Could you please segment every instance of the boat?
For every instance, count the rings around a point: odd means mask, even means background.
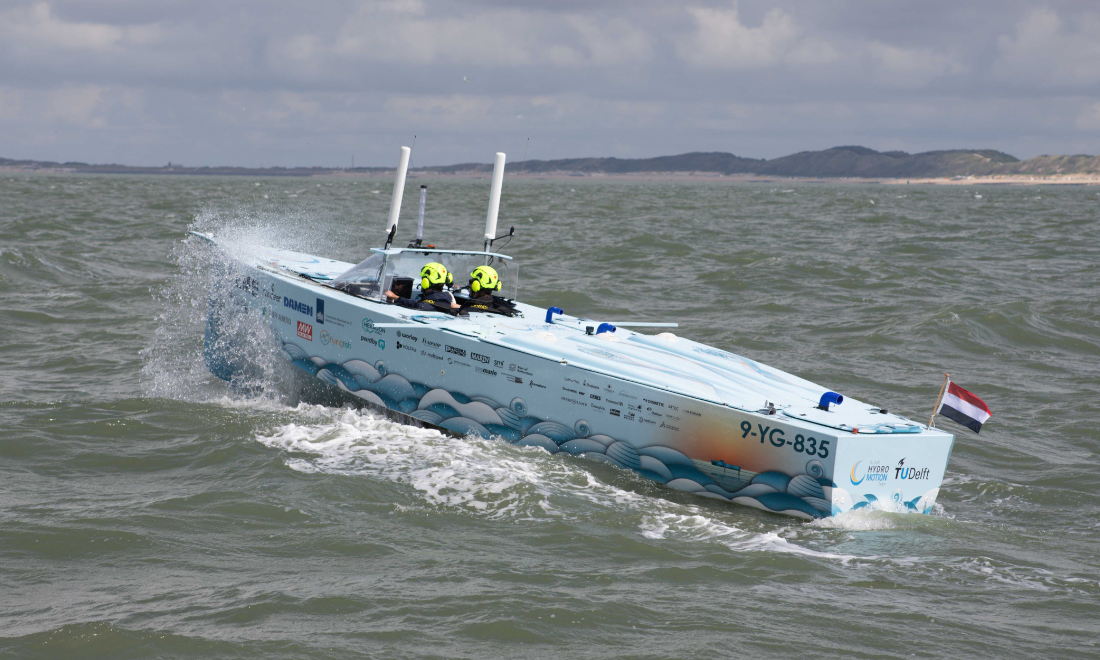
[[[590,319],[524,303],[520,298],[518,267],[511,257],[494,250],[505,156],[496,156],[482,250],[441,249],[423,243],[423,187],[416,239],[406,247],[394,247],[409,154],[403,146],[384,241],[357,264],[271,247],[231,249],[212,234],[191,232],[222,252],[227,286],[211,295],[204,342],[205,361],[212,374],[229,381],[244,367],[225,327],[234,314],[252,314],[270,326],[282,356],[302,371],[362,402],[407,422],[460,435],[471,434],[608,463],[680,491],[804,519],[819,519],[863,508],[932,513],[954,444],[953,434],[917,422],[727,350],[702,344],[669,332],[676,324]],[[476,267],[490,264],[500,276],[500,297],[510,314],[472,312],[460,315],[389,304],[387,289],[416,290],[420,269],[428,262],[443,264],[459,282]]]

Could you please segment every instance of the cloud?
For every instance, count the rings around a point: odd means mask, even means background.
[[[1075,86],[1092,85],[1100,80],[1100,16],[1093,13],[1086,13],[1073,22],[1073,27],[1068,27],[1059,14],[1051,8],[1041,8],[1031,12],[1016,24],[1014,34],[1000,36],[997,40],[998,59],[992,68],[998,77],[1018,85],[1061,86]]]
[[[143,25],[119,27],[102,23],[86,22],[67,22],[54,16],[49,5],[43,1],[27,7],[16,7],[0,14],[0,35],[11,43],[36,48],[55,48],[67,50],[79,50],[102,51],[126,45],[148,45],[156,42],[161,35],[160,29],[155,25]]]
[[[104,88],[94,85],[82,85],[65,87],[50,91],[47,118],[58,119],[68,123],[100,128],[106,125],[105,117],[97,115],[103,95]]]
[[[760,26],[750,28],[742,23],[737,6],[726,9],[718,9],[706,7],[690,7],[686,9],[696,23],[694,32],[681,38],[676,47],[681,58],[693,66],[701,68],[732,69],[747,69],[767,67],[783,61],[789,53],[795,50],[802,32],[790,14],[778,8],[767,11]]]
[[[1080,129],[1090,131],[1100,131],[1100,102],[1089,105],[1082,109],[1075,119],[1073,124]]]
[[[2,156],[133,162],[344,164],[355,150],[357,164],[391,164],[394,145],[418,135],[416,162],[427,164],[483,159],[495,149],[521,149],[531,136],[531,158],[588,155],[641,156],[716,148],[758,158],[844,143],[911,150],[966,145],[1005,149],[1019,156],[1046,152],[1095,150],[1096,86],[1100,81],[1100,8],[1070,0],[980,0],[868,5],[862,0],[822,3],[811,0],[622,0],[539,3],[523,0],[272,0],[261,3],[218,0],[8,0],[0,5],[0,130],[5,137]]]
[[[961,74],[967,69],[947,54],[936,52],[930,49],[908,49],[874,41],[867,45],[867,51],[872,63],[875,78],[880,82],[891,87],[908,88],[924,87],[932,81],[943,76]]]

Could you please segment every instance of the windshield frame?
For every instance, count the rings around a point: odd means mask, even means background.
[[[370,294],[352,293],[366,299],[384,303],[384,292],[390,290],[394,276],[411,276],[414,280],[414,295],[420,291],[416,275],[425,262],[437,261],[444,264],[455,278],[453,290],[457,291],[466,285],[465,278],[474,265],[496,264],[502,283],[501,296],[516,301],[518,296],[519,267],[511,256],[484,251],[452,250],[414,247],[410,248],[371,248],[372,255],[333,279],[329,286],[347,291],[346,286],[350,279],[361,278],[369,272],[379,272],[379,277],[370,281],[379,283],[377,289],[369,283]],[[382,255],[381,262],[368,263]],[[415,268],[408,268],[408,262],[415,262]],[[451,267],[462,263],[460,268]],[[357,280],[353,284],[363,285]]]

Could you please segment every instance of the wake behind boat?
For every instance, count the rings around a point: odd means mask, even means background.
[[[222,246],[235,283],[229,304],[212,295],[203,352],[212,374],[230,381],[241,367],[224,326],[230,314],[254,313],[268,321],[287,359],[304,371],[361,400],[414,422],[457,434],[473,434],[610,463],[682,491],[807,519],[886,504],[893,509],[927,513],[934,507],[955,437],[742,356],[668,333],[643,334],[630,327],[674,327],[672,323],[620,323],[570,316],[558,307],[542,308],[520,302],[518,268],[511,257],[494,252],[505,155],[497,153],[482,251],[443,250],[423,244],[423,192],[416,240],[406,248],[393,248],[410,150],[403,147],[387,227],[387,242],[358,265],[266,246],[237,250]],[[218,246],[217,236],[191,232]],[[460,287],[471,274],[469,289]],[[490,300],[479,307],[469,301]]]

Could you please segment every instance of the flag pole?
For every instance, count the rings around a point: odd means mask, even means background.
[[[934,419],[935,415],[938,411],[945,387],[949,379],[949,374],[945,372],[945,377],[943,382],[941,385],[941,389],[937,398],[932,414],[930,418],[929,427],[934,429]]]

